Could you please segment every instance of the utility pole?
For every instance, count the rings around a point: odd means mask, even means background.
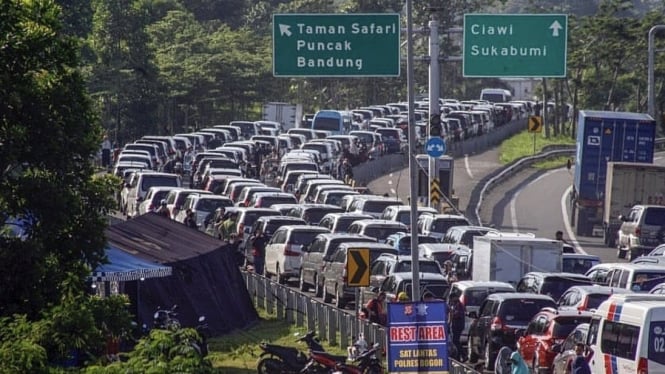
[[[415,95],[414,78],[413,34],[412,5],[412,0],[406,0],[407,30],[407,86],[409,146],[408,148],[409,160],[410,188],[410,204],[411,236],[410,241],[412,265],[412,301],[416,302],[420,300],[419,263],[418,238],[417,231],[414,230],[417,220],[417,200],[418,178],[418,165],[416,157],[416,149],[415,110],[414,99]]]
[[[654,61],[654,54],[655,35],[658,31],[665,30],[665,25],[657,25],[652,27],[649,31],[648,36],[648,114],[654,119],[656,119],[655,96]]]
[[[428,24],[430,33],[429,40],[429,78],[428,82],[429,88],[429,118],[430,124],[428,127],[428,137],[439,136],[443,135],[442,132],[438,134],[432,133],[433,124],[437,123],[441,123],[440,116],[440,106],[439,104],[440,90],[439,53],[439,34],[438,30],[439,24],[436,16],[435,9],[431,9],[431,19]],[[435,157],[430,157],[428,166],[429,182],[429,206],[440,212],[440,196],[436,195],[433,200],[433,191],[440,191],[438,171],[437,168],[438,161]]]

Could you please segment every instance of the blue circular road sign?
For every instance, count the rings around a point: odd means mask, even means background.
[[[429,157],[437,158],[445,154],[446,150],[446,145],[443,139],[439,137],[430,137],[426,144],[426,151]]]

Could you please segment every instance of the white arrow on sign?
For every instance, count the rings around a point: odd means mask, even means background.
[[[556,20],[550,25],[549,29],[553,30],[552,31],[552,36],[554,37],[558,37],[559,35],[559,30],[561,30],[563,28],[561,24]]]
[[[280,24],[279,23],[280,36],[284,36],[285,35],[290,37],[292,34],[290,30],[290,25]]]
[[[443,151],[443,147],[439,144],[430,144],[428,147],[428,151],[436,150],[439,151]]]

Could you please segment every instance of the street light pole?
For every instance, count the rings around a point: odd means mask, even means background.
[[[656,119],[655,98],[654,60],[654,53],[655,35],[658,31],[665,30],[665,25],[656,25],[651,28],[648,34],[648,113],[652,118]]]

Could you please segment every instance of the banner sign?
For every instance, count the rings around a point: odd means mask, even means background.
[[[447,321],[447,307],[443,301],[438,302],[422,302],[388,303],[388,331],[387,335],[388,347],[387,353],[389,373],[422,373],[445,374],[449,373]]]

